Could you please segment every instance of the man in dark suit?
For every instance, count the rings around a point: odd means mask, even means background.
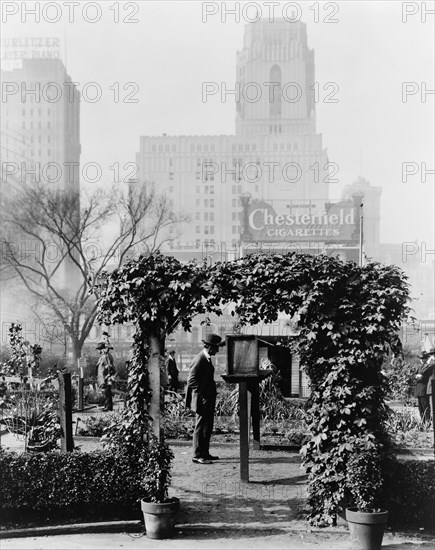
[[[415,394],[418,400],[419,411],[421,419],[424,424],[429,424],[431,415],[430,410],[430,389],[428,392],[428,385],[433,369],[433,360],[431,357],[433,354],[432,350],[428,352],[423,352],[420,358],[421,362],[419,366],[417,367],[415,377],[416,381]]]
[[[175,356],[175,350],[171,350],[168,357],[166,361],[166,368],[168,377],[169,385],[169,389],[174,392],[177,392],[179,383],[179,373],[178,369],[176,365]]]
[[[213,428],[215,403],[216,399],[216,385],[214,379],[214,367],[211,361],[211,357],[215,355],[221,346],[225,345],[217,334],[207,334],[203,342],[204,348],[194,359],[190,367],[187,383],[186,394],[186,407],[196,413],[196,420],[193,438],[193,456],[192,461],[201,464],[211,464],[213,460],[218,460],[218,456],[212,456],[209,451],[210,440]]]

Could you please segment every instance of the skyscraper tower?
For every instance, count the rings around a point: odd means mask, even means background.
[[[282,19],[272,23],[268,21],[261,21],[256,24],[246,25],[243,48],[237,55],[237,80],[244,92],[240,94],[240,100],[237,105],[236,135],[283,134],[302,135],[315,133],[314,75],[314,52],[307,47],[306,25],[300,22],[290,24]]]

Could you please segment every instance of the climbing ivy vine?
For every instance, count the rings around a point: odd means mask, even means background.
[[[346,492],[346,465],[351,456],[362,449],[374,447],[380,452],[387,447],[385,395],[386,385],[381,366],[386,354],[401,355],[401,343],[398,337],[400,326],[408,314],[409,291],[405,275],[398,267],[370,263],[363,267],[326,256],[315,256],[292,253],[285,255],[251,255],[235,261],[219,263],[212,266],[190,262],[182,265],[175,259],[158,253],[131,262],[104,277],[95,288],[99,307],[98,320],[107,324],[133,322],[136,328],[129,374],[129,402],[125,425],[126,435],[146,429],[149,419],[147,408],[149,397],[148,375],[151,368],[159,368],[152,358],[163,351],[165,338],[180,325],[186,330],[190,330],[192,317],[199,313],[211,312],[219,315],[224,304],[232,304],[234,313],[242,325],[276,321],[280,313],[285,313],[292,322],[297,324],[299,336],[294,345],[311,383],[308,417],[311,438],[301,451],[309,482],[310,519],[312,523],[332,523]]]

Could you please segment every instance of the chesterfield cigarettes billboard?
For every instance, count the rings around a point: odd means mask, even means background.
[[[353,201],[344,201],[336,203],[326,203],[314,210],[307,204],[305,209],[298,209],[297,213],[282,212],[277,213],[270,203],[254,201],[245,208],[243,214],[244,230],[242,235],[244,242],[328,242],[348,244],[357,244],[359,236],[359,211]]]

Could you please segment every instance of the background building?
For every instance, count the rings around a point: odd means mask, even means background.
[[[80,193],[80,93],[68,74],[61,59],[47,55],[53,53],[52,45],[57,39],[37,39],[49,45],[48,50],[30,50],[17,39],[6,45],[2,52],[3,58],[14,58],[13,66],[8,70],[2,70],[1,137],[1,191],[3,198],[11,197],[25,185],[37,184],[59,190]],[[19,320],[23,325],[23,330],[29,340],[41,341],[44,334],[44,328],[36,321],[33,312],[34,298],[28,294],[20,278],[9,273],[2,281],[0,289],[2,327]],[[75,269],[71,260],[66,259],[58,271],[59,285],[67,290],[73,287]],[[20,247],[21,254],[35,257],[41,253],[38,243],[26,241],[13,244]],[[5,344],[5,331],[2,331],[2,343]]]
[[[306,202],[312,199],[328,200],[330,170],[326,151],[322,145],[322,137],[315,129],[314,53],[307,46],[306,25],[300,22],[290,25],[286,21],[261,22],[247,26],[242,52],[238,52],[235,84],[227,87],[237,91],[232,95],[222,84],[218,92],[225,99],[232,96],[237,110],[235,135],[141,137],[137,161],[139,168],[139,180],[153,182],[159,191],[168,193],[178,211],[190,216],[190,222],[183,225],[178,235],[174,232],[171,247],[173,253],[201,248],[205,242],[215,242],[231,251],[240,240],[240,195],[244,192],[264,201],[282,200],[299,205],[300,209],[308,208]]]

